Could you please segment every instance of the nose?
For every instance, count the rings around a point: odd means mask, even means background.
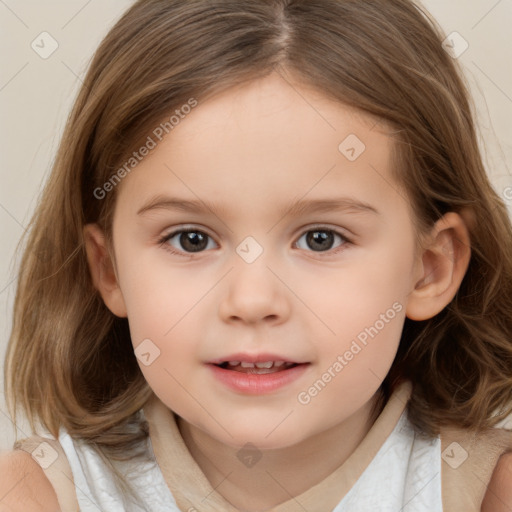
[[[286,321],[289,317],[291,308],[289,292],[285,285],[267,265],[264,258],[260,257],[257,261],[249,264],[243,261],[239,262],[227,277],[227,282],[222,291],[223,295],[219,307],[219,316],[226,322],[235,322],[251,324],[256,324],[260,322],[279,324]]]

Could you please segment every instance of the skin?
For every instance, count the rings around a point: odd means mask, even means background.
[[[391,138],[376,120],[276,74],[239,86],[200,104],[118,185],[111,253],[99,226],[89,224],[84,231],[92,279],[112,313],[128,318],[134,348],[148,338],[161,352],[149,366],[138,363],[152,390],[179,417],[179,429],[190,452],[214,488],[235,506],[244,510],[259,510],[277,505],[317,484],[345,461],[371,428],[370,412],[379,387],[393,362],[406,316],[416,321],[431,318],[452,300],[467,269],[470,257],[469,233],[464,218],[450,211],[434,225],[419,251],[410,204],[391,175]],[[270,394],[254,397],[230,390],[214,378],[205,362],[237,352],[272,352],[312,363],[298,380]],[[402,308],[307,405],[298,402],[298,394],[308,389],[350,346],[354,339],[396,303]],[[379,212],[333,211],[287,215],[279,212],[298,199],[320,199],[347,197],[368,203]],[[136,213],[158,193],[219,204],[219,213],[189,213],[161,208]],[[206,249],[190,257],[177,236],[161,245],[160,237],[190,226],[210,236]],[[334,235],[326,252],[307,242],[306,234],[319,225],[348,237],[351,244]],[[337,148],[352,133],[365,143],[366,150],[352,163]],[[245,262],[235,250],[248,235],[254,237],[264,252],[252,263]],[[249,469],[238,460],[236,452],[249,441],[263,454],[258,463]],[[169,246],[183,254],[171,254]]]
[[[481,509],[482,512],[510,512],[512,509],[512,487],[509,482],[512,482],[512,451],[504,454],[500,457],[496,466],[484,497]]]

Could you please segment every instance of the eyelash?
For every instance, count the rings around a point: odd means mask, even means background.
[[[211,239],[213,238],[205,232],[195,228],[191,227],[189,228],[183,228],[175,231],[162,237],[158,240],[158,244],[171,253],[171,254],[184,257],[191,259],[196,255],[206,251],[191,252],[179,251],[172,247],[167,242],[179,234],[189,232],[200,233]],[[343,243],[339,246],[337,248],[324,251],[309,251],[319,255],[326,254],[330,256],[337,254],[346,248],[347,245],[351,245],[352,241],[344,235],[333,229],[320,225],[318,226],[314,226],[303,232],[297,241],[301,239],[305,234],[316,231],[332,233],[338,236],[342,239]]]

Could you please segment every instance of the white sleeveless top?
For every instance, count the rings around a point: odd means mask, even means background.
[[[115,462],[116,466],[128,480],[133,487],[144,508],[135,504],[123,503],[123,495],[117,487],[109,469],[99,456],[95,450],[82,441],[73,440],[61,426],[59,434],[59,441],[66,455],[72,471],[77,497],[81,512],[139,512],[143,511],[160,512],[180,512],[172,495],[154,458],[149,438],[147,444],[147,461],[134,464],[127,462]]]
[[[375,510],[382,512],[439,512],[443,511],[441,495],[441,442],[439,437],[427,441],[417,437],[404,409],[394,428],[363,473],[332,512],[351,512]],[[142,512],[180,512],[175,500],[156,461],[150,439],[147,442],[147,460],[135,466],[131,463],[115,462],[117,466],[131,483],[144,507],[123,502],[123,494],[116,486],[109,470],[93,449],[82,441],[74,441],[62,427],[59,436],[60,443],[68,459],[72,472],[81,512]],[[297,510],[302,509],[297,503]]]
[[[461,428],[443,427],[439,436],[428,440],[417,434],[407,416],[406,406],[412,390],[411,382],[406,381],[398,385],[365,437],[343,464],[322,480],[302,493],[272,508],[266,512],[366,512],[370,510],[385,512],[480,512],[485,493],[498,459],[503,453],[512,451],[512,431],[498,426],[485,433],[477,433]],[[94,450],[83,441],[72,439],[64,428],[60,428],[58,441],[51,436],[34,435],[15,443],[14,448],[26,451],[40,464],[55,490],[62,512],[240,512],[213,487],[191,455],[180,433],[175,416],[155,395],[144,406],[142,413],[148,422],[150,435],[145,441],[145,458],[136,462],[114,462],[116,467],[130,484],[140,504],[128,503],[126,495],[117,487],[111,472]]]

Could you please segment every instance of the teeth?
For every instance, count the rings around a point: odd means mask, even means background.
[[[248,362],[230,361],[227,363],[231,366],[237,366],[241,363],[242,368],[252,368],[269,369],[273,367],[281,367],[286,363],[283,361],[272,361],[252,363]]]
[[[225,361],[222,365],[217,365],[229,370],[249,374],[257,374],[259,375],[284,371],[296,365],[295,364],[282,361],[271,361],[252,363],[253,362]]]
[[[269,361],[267,362],[254,363],[257,368],[266,368],[268,369],[272,367],[274,363],[273,361]]]

